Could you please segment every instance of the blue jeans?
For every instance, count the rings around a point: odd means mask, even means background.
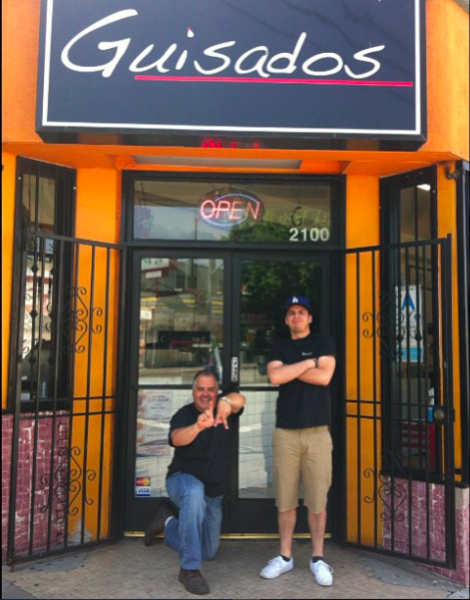
[[[181,568],[189,570],[200,570],[202,560],[209,560],[215,557],[219,546],[222,517],[222,496],[214,498],[206,497],[204,486],[195,476],[183,473],[176,473],[167,479],[166,486],[170,498],[179,508],[179,517],[170,520],[165,529],[165,543],[179,553]]]

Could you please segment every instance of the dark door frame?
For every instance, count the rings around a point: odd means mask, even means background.
[[[336,337],[339,364],[344,364],[345,348],[345,319],[344,302],[345,276],[344,253],[346,234],[346,177],[342,175],[223,173],[171,172],[133,171],[122,171],[122,209],[121,236],[127,246],[128,280],[132,284],[127,288],[126,303],[130,313],[135,305],[136,276],[134,262],[136,252],[151,253],[156,256],[172,255],[187,256],[193,252],[197,255],[225,256],[227,252],[236,251],[256,253],[274,253],[288,254],[324,252],[330,257],[333,272],[330,284],[336,286],[338,292],[331,295],[331,314],[338,315],[334,322],[337,330]],[[134,185],[135,179],[182,181],[226,182],[233,184],[260,182],[289,185],[320,182],[332,184],[331,230],[336,232],[333,238],[334,243],[308,244],[298,244],[263,242],[245,242],[241,243],[211,242],[188,240],[136,240],[133,233]],[[130,473],[134,472],[135,464],[129,458],[129,448],[135,448],[135,431],[129,427],[129,423],[135,423],[138,386],[131,386],[131,373],[126,369],[122,375],[127,405],[122,407],[123,415],[120,428],[120,438],[123,444],[122,453],[117,459],[123,466],[120,482],[121,494],[125,499],[119,515],[121,533],[125,531],[125,515],[131,505],[129,495],[133,493],[133,488],[129,489]],[[333,473],[335,493],[331,501],[335,518],[331,528],[335,539],[342,539],[343,521],[341,500],[344,483],[342,458],[344,450],[343,409],[342,402],[336,401],[332,408],[333,434],[335,438],[334,469]],[[124,365],[129,365],[131,356],[132,331],[136,331],[135,314],[125,319]],[[341,399],[344,394],[344,367],[336,370],[334,398]],[[229,353],[225,353],[224,372],[229,373]],[[225,516],[230,512],[225,510]]]
[[[127,450],[125,458],[126,469],[125,486],[124,491],[126,508],[123,515],[123,525],[124,531],[143,531],[147,525],[158,500],[154,498],[135,498],[134,492],[136,433],[137,403],[139,389],[143,388],[155,390],[166,389],[188,390],[188,404],[191,400],[191,386],[182,384],[175,385],[163,384],[157,384],[141,386],[138,382],[138,354],[140,311],[136,309],[140,306],[140,263],[143,257],[154,258],[205,258],[214,257],[225,261],[224,267],[230,268],[229,253],[218,250],[209,251],[192,249],[187,251],[170,249],[139,248],[132,251],[132,257],[128,264],[132,270],[131,277],[129,312],[125,364],[129,364],[129,371],[127,387],[128,391],[126,444]],[[150,505],[147,512],[143,510],[133,510],[137,501]],[[224,318],[224,339],[229,339],[230,332],[228,319]],[[227,353],[223,355],[223,372],[228,374],[228,360]],[[224,276],[224,295],[228,297],[229,278]],[[131,527],[127,526],[130,518],[134,520]]]
[[[239,350],[239,341],[235,333],[240,324],[239,319],[240,300],[238,294],[240,281],[235,275],[237,261],[252,257],[264,260],[288,260],[290,255],[294,260],[309,259],[316,256],[332,270],[340,271],[342,261],[338,261],[342,254],[337,247],[313,246],[293,246],[287,248],[280,245],[275,249],[256,253],[245,245],[239,249],[206,247],[184,250],[168,247],[133,248],[129,265],[132,270],[129,291],[129,313],[125,364],[129,365],[127,388],[128,405],[125,419],[127,423],[126,444],[125,510],[123,516],[123,531],[143,531],[158,499],[152,498],[135,498],[134,491],[137,401],[139,389],[188,389],[188,403],[191,396],[191,385],[178,385],[158,384],[142,386],[138,385],[138,344],[140,292],[140,262],[143,257],[182,258],[215,258],[225,260],[224,271],[224,294],[228,301],[226,305],[228,311],[224,316],[224,338],[227,349],[223,356],[223,388],[238,388],[238,383],[230,382],[231,357]],[[324,283],[328,282],[329,288],[327,294],[329,327],[337,342],[339,353],[343,348],[344,327],[341,327],[341,319],[331,319],[332,314],[343,315],[343,308],[339,288],[343,280],[341,276],[329,277],[324,273]],[[342,482],[341,440],[343,436],[341,430],[341,403],[332,403],[333,436],[337,439],[335,457],[335,479],[333,488],[340,493],[331,493],[332,503],[338,506],[337,498],[342,497],[338,487]],[[234,460],[231,494],[225,501],[223,531],[228,533],[233,528],[234,514],[238,507],[238,460]],[[343,372],[338,368],[333,396],[338,397],[342,388]],[[265,505],[263,509],[273,511],[273,530],[265,533],[272,533],[277,530],[274,502],[260,501]],[[148,503],[149,511],[135,510],[135,501]],[[300,518],[299,528],[306,531],[306,519]],[[241,500],[252,508],[250,502],[259,503],[259,500]],[[333,519],[331,523],[332,533],[337,529]],[[333,506],[332,513],[339,515]]]
[[[232,474],[230,499],[227,507],[230,512],[230,527],[237,533],[253,533],[257,535],[260,522],[264,523],[265,534],[273,534],[278,533],[277,519],[277,510],[274,504],[274,500],[267,501],[262,499],[246,499],[238,498],[238,484],[239,478],[238,461],[234,461]],[[322,247],[300,250],[295,253],[295,260],[317,259],[324,265],[322,287],[327,290],[322,300],[322,304],[325,308],[325,314],[321,315],[322,331],[327,331],[337,340],[338,352],[341,347],[341,336],[344,329],[340,331],[338,327],[339,321],[331,319],[333,314],[337,314],[334,307],[334,303],[340,296],[339,290],[333,288],[338,287],[342,279],[329,276],[337,253],[333,251],[325,251]],[[282,260],[290,260],[283,248],[283,252],[275,251],[261,255],[256,255],[253,251],[241,250],[233,254],[233,272],[234,276],[233,287],[234,291],[241,289],[241,265],[243,260],[252,258],[269,261]],[[235,317],[233,323],[231,339],[231,356],[240,357],[240,336],[236,334],[240,328],[241,303],[239,294],[233,293],[232,313]],[[333,506],[333,499],[341,495],[336,487],[342,482],[342,473],[337,471],[343,467],[335,452],[336,459],[335,470],[335,480],[330,491],[330,506]],[[296,533],[308,533],[307,512],[304,508],[300,508],[296,528]],[[250,391],[276,391],[276,386],[259,386],[241,385],[239,380],[238,386],[242,394],[246,392],[248,403]],[[337,403],[332,402],[332,433],[334,440],[339,433],[338,428],[342,422],[337,414],[339,407]],[[333,382],[332,398],[337,397],[342,375],[340,368]],[[335,528],[336,511],[332,508],[328,522],[328,533],[334,534]],[[247,518],[240,519],[238,512],[243,509]],[[252,522],[253,526],[251,530],[240,532],[239,529],[249,529]],[[244,520],[249,526],[239,526]],[[237,451],[239,442],[237,435]],[[290,294],[286,289],[286,296]],[[262,512],[257,511],[261,507]]]

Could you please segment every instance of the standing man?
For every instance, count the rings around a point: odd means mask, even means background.
[[[164,532],[165,542],[179,553],[180,565],[179,580],[190,593],[201,595],[209,593],[209,587],[200,571],[202,560],[209,560],[215,557],[219,546],[222,517],[222,497],[229,485],[236,422],[243,410],[245,399],[241,394],[233,393],[219,397],[218,383],[215,374],[207,369],[196,373],[193,383],[193,402],[180,409],[172,418],[170,424],[169,443],[176,449],[167,474],[166,486],[171,501],[163,499],[157,509],[155,517],[145,532],[145,544],[150,545],[154,535]]]
[[[260,574],[262,578],[271,579],[293,569],[292,544],[296,521],[300,480],[303,484],[312,542],[312,556],[309,567],[319,585],[328,586],[333,584],[332,569],[323,559],[327,497],[332,478],[332,442],[329,430],[330,418],[330,384],[336,365],[336,350],[334,341],[330,336],[309,331],[312,320],[310,301],[303,296],[292,296],[287,301],[285,322],[290,331],[290,339],[280,341],[271,351],[267,366],[269,381],[280,386],[276,414],[276,427],[273,434],[274,477],[276,486],[276,505],[278,509],[278,523],[280,535],[280,555],[270,561]]]

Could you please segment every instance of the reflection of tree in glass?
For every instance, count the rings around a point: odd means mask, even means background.
[[[287,260],[273,261],[248,261],[243,264],[242,274],[243,304],[243,311],[251,313],[260,313],[268,311],[272,314],[273,323],[278,336],[286,333],[284,322],[285,316],[284,302],[292,294],[304,295],[310,299],[313,309],[313,330],[318,330],[318,318],[320,314],[322,293],[322,269],[320,264],[313,261],[291,261]]]
[[[228,237],[228,241],[238,241],[236,242],[250,241],[254,242],[259,241],[270,241],[274,242],[279,241],[284,241],[288,239],[288,227],[280,223],[265,221],[260,223],[251,221],[246,221],[240,225],[234,226],[230,231]],[[265,212],[265,219],[267,215],[270,211]]]
[[[228,241],[250,241],[254,242],[261,241],[284,242],[290,240],[292,228],[305,229],[309,229],[316,228],[320,229],[325,228],[329,229],[330,223],[329,212],[314,208],[306,207],[298,205],[291,210],[280,214],[274,210],[265,210],[262,221],[255,222],[252,220],[248,220],[241,224],[232,227],[227,237]]]
[[[291,217],[291,227],[305,228],[309,229],[312,228],[316,228],[320,229],[325,228],[330,229],[330,215],[329,211],[323,210],[318,208],[314,208],[298,205],[293,211]]]
[[[269,310],[274,312],[273,317],[278,335],[285,330],[284,319],[285,315],[284,302],[290,294],[306,295],[312,303],[315,329],[318,323],[321,305],[322,270],[320,265],[312,261],[283,261],[261,261],[244,263],[242,272],[243,310],[253,313]],[[231,229],[228,237],[230,241],[268,241],[275,242],[289,240],[289,229],[293,227],[293,221],[307,223],[309,227],[329,227],[329,213],[300,206],[293,211],[280,214],[272,210],[266,210],[262,223],[246,222]],[[304,244],[298,243],[299,249]]]

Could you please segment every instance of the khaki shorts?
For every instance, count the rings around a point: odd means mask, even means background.
[[[274,475],[274,480],[276,491],[276,506],[281,513],[298,507],[299,487],[301,480],[303,485],[306,505],[309,511],[315,514],[321,513],[327,507],[327,495],[332,479],[332,454],[333,446],[331,436],[327,426],[292,430],[276,428],[273,433]]]

